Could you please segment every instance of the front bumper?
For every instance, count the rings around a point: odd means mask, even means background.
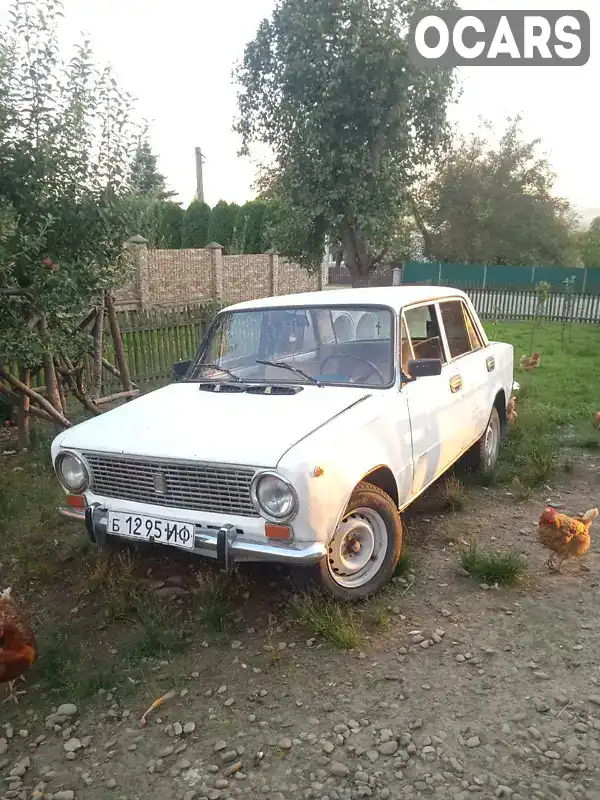
[[[229,571],[236,562],[264,562],[281,563],[299,566],[310,566],[319,562],[326,555],[326,548],[323,543],[313,542],[279,542],[259,541],[249,538],[232,525],[226,523],[219,528],[206,528],[199,525],[195,525],[195,547],[191,552],[217,561],[222,570]],[[67,519],[84,522],[89,536],[96,543],[101,545],[107,541],[108,511],[99,504],[83,509],[62,506],[59,513]],[[132,541],[128,537],[122,541]]]

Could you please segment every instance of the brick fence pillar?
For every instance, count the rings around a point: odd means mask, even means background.
[[[206,245],[206,249],[210,250],[211,270],[211,283],[212,299],[219,300],[224,300],[223,281],[223,249],[221,245],[213,241]]]
[[[267,253],[269,259],[268,263],[269,277],[269,284],[270,296],[275,296],[279,294],[280,283],[279,268],[279,255],[273,250],[269,250]]]
[[[140,235],[136,235],[125,241],[125,248],[128,250],[131,261],[135,271],[135,280],[139,309],[143,311],[151,306],[151,299],[149,282],[148,245],[148,240]]]

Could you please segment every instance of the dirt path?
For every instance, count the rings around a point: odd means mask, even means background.
[[[143,703],[120,700],[120,688],[100,696],[94,712],[65,707],[62,716],[34,717],[24,697],[16,719],[0,737],[0,790],[5,798],[106,798],[175,800],[242,798],[341,800],[348,798],[513,798],[574,798],[600,800],[600,624],[599,603],[600,547],[595,540],[583,561],[567,564],[561,577],[547,574],[544,554],[535,539],[535,523],[542,503],[550,498],[575,514],[600,503],[600,465],[591,459],[535,498],[519,503],[503,488],[471,490],[468,510],[446,516],[426,501],[407,521],[416,570],[397,581],[385,598],[390,624],[367,641],[361,651],[341,652],[290,625],[284,607],[268,606],[270,587],[260,580],[250,591],[260,597],[237,640],[224,646],[201,647],[179,663],[156,665],[157,679],[165,672],[165,688],[176,688],[178,695],[153,714],[146,729],[138,725]],[[519,550],[528,562],[527,578],[516,590],[480,587],[458,569],[456,551],[472,535],[499,548]]]

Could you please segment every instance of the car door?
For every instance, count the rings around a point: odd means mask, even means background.
[[[460,412],[462,420],[462,448],[466,449],[479,439],[485,429],[491,409],[487,407],[489,403],[487,387],[490,365],[486,361],[486,349],[466,303],[460,297],[438,302],[442,327],[448,349],[450,366],[460,377],[460,389],[457,393],[460,397]]]
[[[417,494],[433,481],[451,465],[461,450],[462,442],[460,414],[457,410],[460,400],[456,385],[456,370],[449,364],[439,323],[438,313],[435,303],[407,307],[403,312],[401,330],[401,367],[404,377],[401,391],[405,396],[408,404],[412,441],[414,467],[413,471],[412,494]],[[439,376],[410,379],[408,364],[410,358],[439,358],[442,363],[442,371]]]

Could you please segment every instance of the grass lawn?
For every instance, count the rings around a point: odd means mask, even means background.
[[[502,459],[498,469],[498,479],[517,479],[525,491],[548,480],[557,464],[569,469],[568,446],[592,449],[600,449],[600,430],[595,420],[595,413],[600,410],[600,371],[597,366],[600,341],[600,326],[577,324],[563,333],[562,326],[557,323],[544,324],[537,330],[533,349],[541,353],[540,369],[528,373],[519,367],[520,356],[531,354],[531,323],[487,324],[488,335],[495,340],[511,342],[515,349],[515,379],[521,384],[517,404],[518,418],[504,447]]]
[[[175,671],[178,660],[172,657],[205,639],[225,640],[234,633],[248,607],[248,594],[243,580],[230,581],[201,563],[173,553],[166,560],[158,553],[137,555],[127,551],[107,561],[88,541],[81,526],[59,519],[56,510],[63,496],[51,468],[49,455],[50,433],[37,426],[34,445],[28,454],[0,455],[0,588],[10,584],[33,612],[41,652],[34,679],[41,698],[81,700],[118,683],[121,691],[154,681],[157,665],[165,658]],[[489,337],[515,345],[515,378],[520,384],[518,418],[504,447],[496,479],[510,482],[524,494],[547,481],[558,467],[568,468],[572,448],[599,448],[600,432],[593,419],[600,408],[599,326],[574,325],[563,344],[561,325],[545,324],[537,332],[535,347],[541,354],[541,367],[533,373],[525,373],[517,366],[521,355],[530,353],[530,323],[488,324]],[[375,599],[360,612],[334,609],[305,596],[290,602],[290,618],[344,646],[357,646],[361,627],[384,627],[386,616]],[[445,481],[445,508],[458,511],[464,502],[462,486]],[[155,589],[164,583],[167,593],[178,586],[179,579],[188,591],[179,598],[162,600]],[[266,591],[260,599],[268,617],[275,591],[282,593],[281,603],[287,602],[284,581],[279,589]],[[11,439],[0,439],[0,451],[13,448]]]

